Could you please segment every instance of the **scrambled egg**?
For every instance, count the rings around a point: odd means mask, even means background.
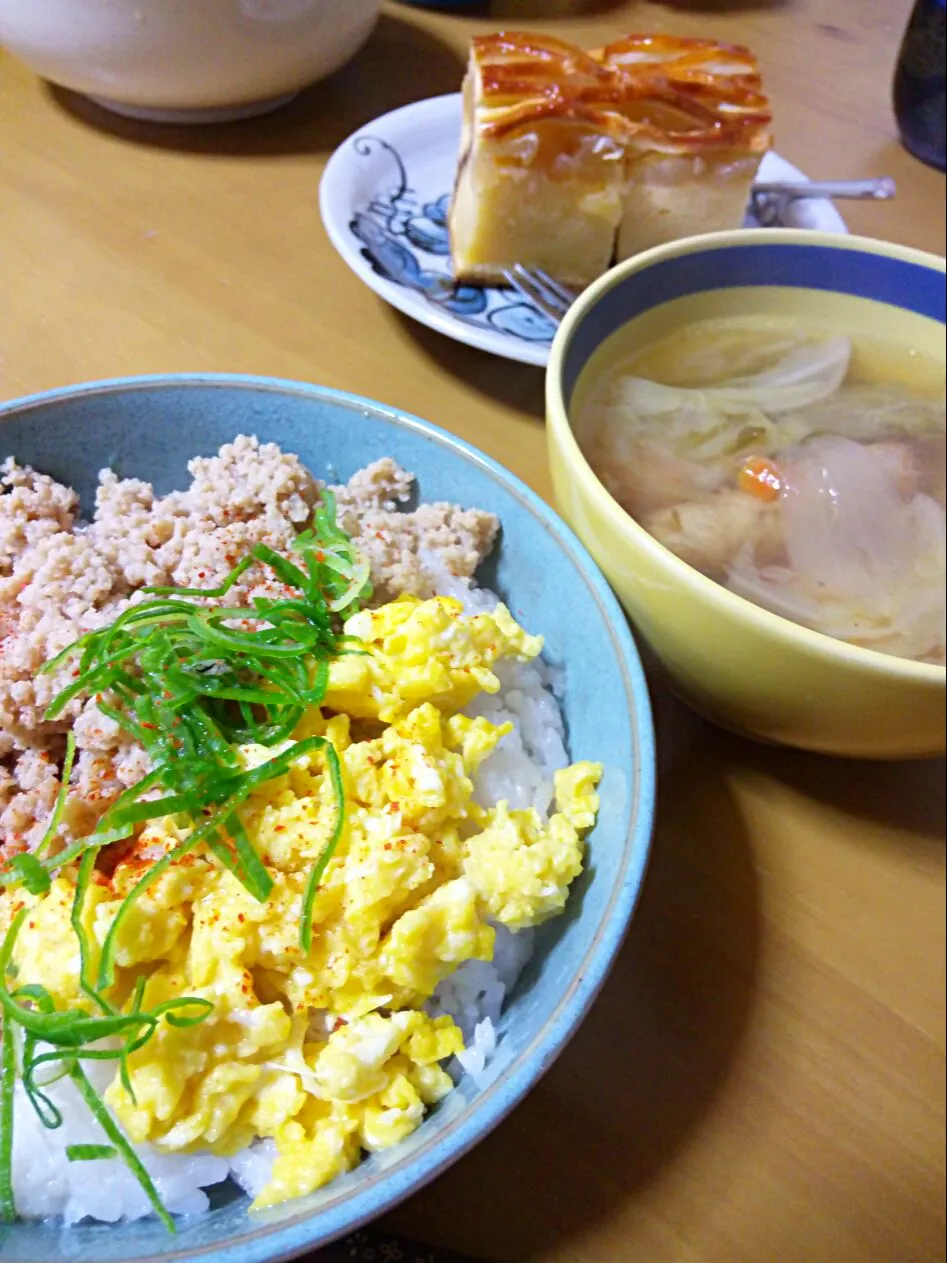
[[[307,876],[328,842],[336,805],[321,754],[304,755],[284,775],[261,786],[240,812],[248,834],[274,880],[272,894],[261,904],[203,849],[179,859],[134,904],[118,935],[119,989],[128,995],[137,975],[146,973],[145,1008],[184,994],[207,998],[215,1005],[207,1021],[183,1028],[167,1022],[128,1060],[133,1098],[116,1079],[105,1096],[132,1140],[170,1151],[204,1150],[230,1155],[260,1137],[272,1137],[279,1149],[271,1180],[254,1204],[261,1208],[310,1191],[355,1165],[362,1152],[383,1149],[407,1137],[454,1084],[441,1064],[464,1046],[451,1017],[430,1017],[422,1007],[439,983],[462,961],[492,959],[495,921],[517,931],[559,913],[582,866],[582,835],[595,821],[600,765],[578,762],[555,776],[556,812],[548,819],[501,803],[487,810],[472,802],[472,777],[508,729],[459,713],[478,693],[500,688],[492,666],[503,658],[533,659],[543,643],[522,630],[504,607],[471,618],[454,599],[403,599],[351,617],[345,631],[361,643],[332,663],[325,704],[308,714],[295,738],[318,733],[332,741],[341,761],[346,799],[345,830],[314,899],[312,950],[304,957],[299,942],[300,905]],[[69,922],[75,877],[62,874],[43,898],[17,894],[32,905],[14,951],[21,978],[44,985],[61,1005],[82,1006],[76,940]],[[147,866],[185,835],[182,826],[169,817],[149,824],[110,878],[100,873],[83,906],[90,941],[100,946],[124,896]],[[249,767],[272,757],[275,751],[246,746],[241,755]],[[11,895],[0,899],[0,923],[9,924]]]

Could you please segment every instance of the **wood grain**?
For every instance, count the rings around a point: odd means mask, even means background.
[[[388,1218],[389,1228],[502,1263],[933,1263],[944,1258],[944,762],[870,766],[754,746],[708,727],[657,692],[662,789],[653,862],[628,942],[598,1004],[569,1049],[529,1099],[478,1150]],[[9,397],[86,379],[165,370],[239,371],[302,378],[367,394],[428,417],[481,445],[548,497],[540,371],[496,360],[437,336],[397,315],[354,279],[330,247],[317,217],[317,182],[328,153],[358,124],[419,97],[457,89],[469,35],[501,26],[551,30],[592,46],[629,31],[668,30],[748,43],[758,54],[775,105],[778,151],[814,177],[895,176],[897,202],[843,208],[852,230],[943,252],[945,178],[915,161],[896,142],[889,83],[910,0],[783,0],[652,4],[601,0],[505,0],[476,17],[452,17],[391,4],[367,48],[349,67],[267,120],[194,131],[125,123],[39,82],[12,58],[0,55],[0,396]]]

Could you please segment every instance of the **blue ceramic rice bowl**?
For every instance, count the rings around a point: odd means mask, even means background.
[[[562,521],[520,481],[477,450],[417,418],[359,397],[304,384],[256,377],[169,375],[94,383],[17,400],[0,407],[0,452],[75,487],[88,514],[101,468],[150,481],[160,494],[187,485],[187,461],[196,455],[210,456],[239,433],[253,434],[299,456],[318,477],[342,481],[370,461],[388,455],[416,475],[420,500],[444,500],[491,511],[501,518],[501,540],[476,578],[499,593],[526,628],[545,636],[545,660],[565,673],[561,700],[571,757],[604,763],[599,820],[587,841],[586,869],[573,888],[565,914],[540,930],[535,954],[508,1002],[499,1027],[500,1042],[479,1087],[467,1076],[411,1137],[310,1195],[250,1216],[247,1197],[229,1185],[212,1192],[209,1212],[180,1221],[174,1237],[153,1217],[118,1226],[85,1223],[68,1229],[55,1222],[16,1222],[0,1238],[0,1260],[46,1263],[53,1258],[88,1263],[139,1263],[186,1258],[214,1263],[267,1263],[316,1248],[382,1213],[440,1173],[493,1128],[540,1078],[577,1029],[607,975],[629,924],[642,883],[653,819],[655,756],[648,695],[637,653],[622,611],[592,560]]]

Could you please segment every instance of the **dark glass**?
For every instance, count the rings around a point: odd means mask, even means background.
[[[894,109],[902,141],[906,148],[923,161],[940,169],[945,170],[945,46],[945,16],[947,0],[916,0],[900,51],[894,81]]]

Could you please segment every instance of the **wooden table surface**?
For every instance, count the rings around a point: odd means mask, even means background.
[[[493,1260],[552,1263],[929,1263],[944,1258],[945,818],[943,761],[871,766],[764,748],[718,732],[657,696],[662,775],[652,868],[626,945],[598,1005],[560,1061],[516,1113],[454,1169],[388,1217],[391,1229]],[[41,83],[9,57],[0,55],[0,396],[5,398],[87,379],[168,370],[238,371],[300,378],[366,394],[420,414],[479,444],[548,497],[540,370],[492,359],[403,319],[355,279],[334,253],[318,221],[317,186],[328,153],[353,129],[389,108],[458,87],[468,36],[481,29],[537,27],[592,45],[632,30],[667,30],[744,41],[757,50],[774,104],[778,151],[814,177],[895,176],[897,202],[843,207],[851,229],[938,251],[944,248],[945,182],[898,147],[890,105],[890,76],[910,0],[706,0],[661,4],[576,0],[507,0],[487,17],[452,17],[390,4],[367,48],[346,69],[267,120],[201,130],[164,129],[122,122]]]

